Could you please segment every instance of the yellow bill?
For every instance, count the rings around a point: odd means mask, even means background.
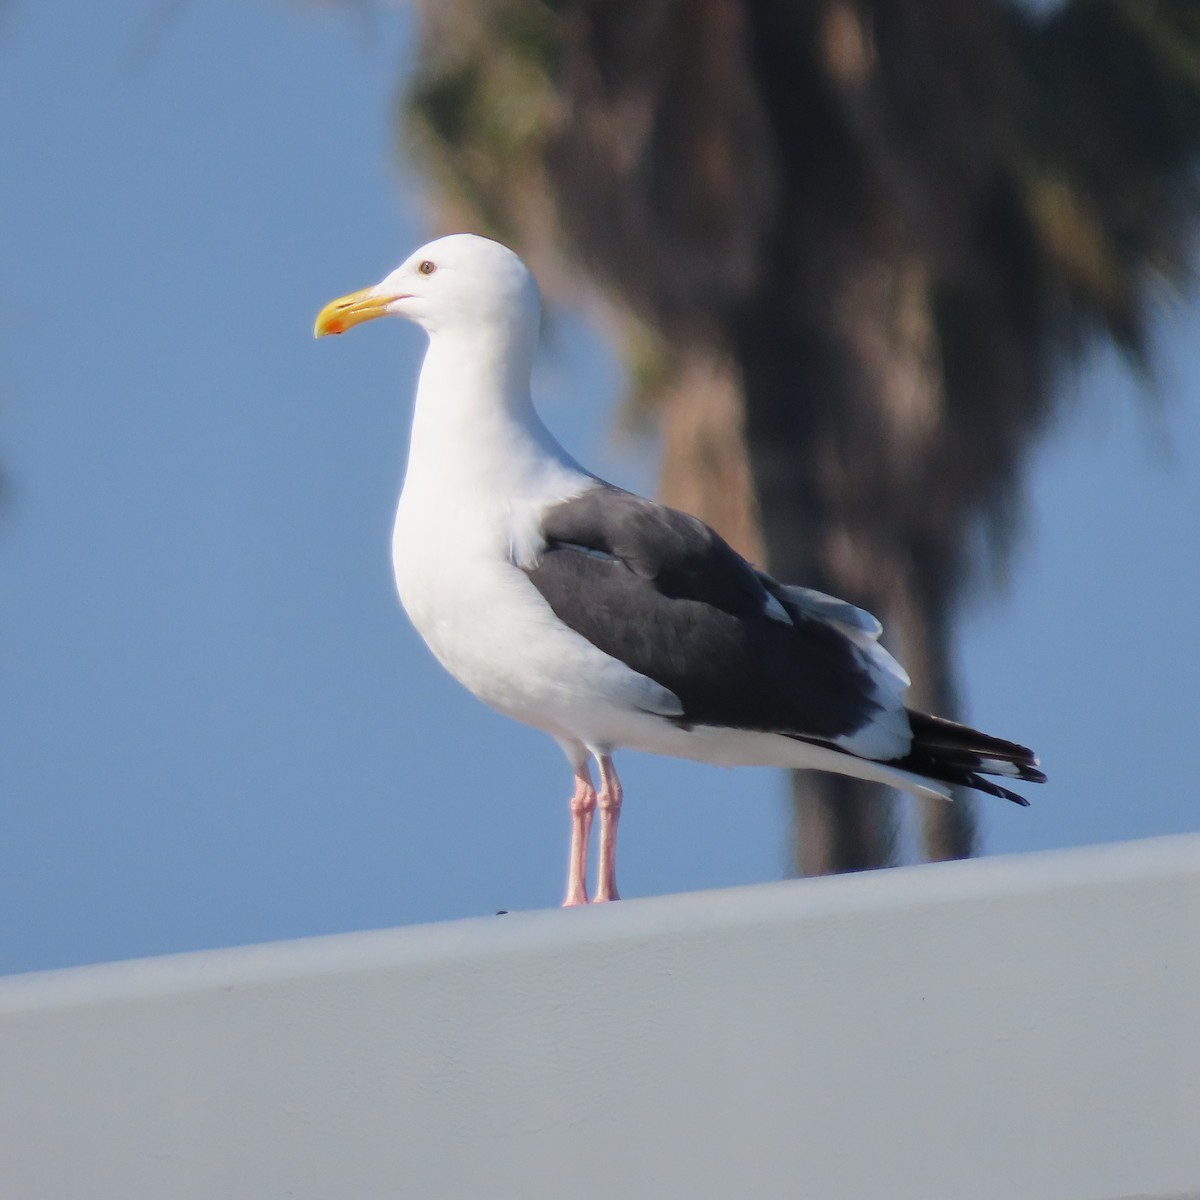
[[[384,294],[376,294],[373,288],[367,288],[347,295],[333,301],[324,307],[318,315],[314,327],[314,336],[318,338],[328,335],[340,334],[354,326],[385,314],[388,305],[400,297]]]

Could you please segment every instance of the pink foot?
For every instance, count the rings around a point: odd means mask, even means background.
[[[599,855],[596,902],[609,902],[620,899],[616,881],[616,849],[617,829],[623,797],[623,790],[610,756],[601,754],[597,759],[601,777],[601,788],[597,802],[600,816]]]
[[[570,802],[572,829],[567,890],[563,906],[567,907],[588,904],[586,880],[588,847],[593,816],[597,805],[597,797],[586,761],[575,772],[576,787]]]

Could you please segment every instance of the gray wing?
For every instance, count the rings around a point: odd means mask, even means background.
[[[700,520],[606,485],[547,508],[541,523],[546,547],[536,561],[523,569],[560,620],[600,649],[676,694],[684,706],[679,722],[784,733],[793,736],[844,743],[880,715],[884,705],[868,658],[839,624],[859,626],[849,614],[869,615],[816,592],[799,597],[756,570]]]

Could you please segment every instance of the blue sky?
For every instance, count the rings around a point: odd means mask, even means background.
[[[389,121],[396,83],[411,51],[411,16],[405,7],[336,9],[262,0],[100,5],[71,0],[15,0],[0,13],[0,222],[0,446],[10,490],[0,521],[0,971],[13,971],[557,904],[566,867],[568,770],[551,741],[489,713],[440,672],[404,619],[393,594],[388,550],[421,335],[385,321],[325,343],[311,340],[311,319],[326,299],[377,280],[433,231],[423,216],[421,163],[394,156]],[[965,624],[960,654],[972,720],[994,732],[1035,743],[1053,777],[1027,812],[996,802],[984,807],[988,852],[1009,853],[1200,828],[1192,780],[1200,577],[1200,312],[1167,306],[1159,323],[1161,417],[1147,416],[1133,381],[1103,355],[1067,383],[1076,403],[1030,464],[1031,514],[1008,592],[982,601]],[[626,755],[621,887],[630,896],[776,879],[788,869],[783,781],[769,770],[735,772]],[[652,447],[622,443],[611,431],[619,374],[583,321],[567,314],[544,350],[536,384],[545,418],[577,457],[626,486],[652,488]]]

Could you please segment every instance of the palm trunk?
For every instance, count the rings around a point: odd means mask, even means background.
[[[909,510],[918,489],[909,464],[925,461],[925,440],[936,427],[943,386],[924,270],[909,257],[887,263],[845,242],[822,264],[809,260],[806,271],[781,269],[750,309],[733,338],[739,368],[711,357],[692,359],[664,398],[662,493],[665,501],[703,517],[749,557],[766,564],[777,577],[843,596],[878,614],[914,680],[911,704],[953,718],[958,712],[951,665],[951,610],[944,593],[947,567],[919,536],[929,525]],[[888,789],[840,777],[797,771],[791,779],[795,867],[804,875],[863,870],[892,864],[897,858],[897,813]],[[965,795],[956,803],[920,802],[927,857],[938,859],[965,857],[976,851],[975,807]],[[843,398],[837,407],[820,403],[828,394]]]
[[[916,466],[926,460],[927,441],[936,435],[943,385],[926,272],[913,255],[880,256],[865,240],[830,238],[823,256],[797,260],[782,237],[773,257],[779,268],[737,329],[736,344],[744,381],[747,446],[758,494],[767,559],[774,574],[845,597],[882,616],[916,683],[912,702],[955,716],[949,658],[950,612],[942,588],[949,573],[925,544]],[[884,788],[800,772],[793,780],[797,867],[806,874],[866,869],[890,864],[896,857],[896,819]],[[958,857],[972,852],[975,841],[973,809],[965,803],[927,807],[925,839],[933,857]],[[820,403],[826,395],[840,398],[837,405]]]

